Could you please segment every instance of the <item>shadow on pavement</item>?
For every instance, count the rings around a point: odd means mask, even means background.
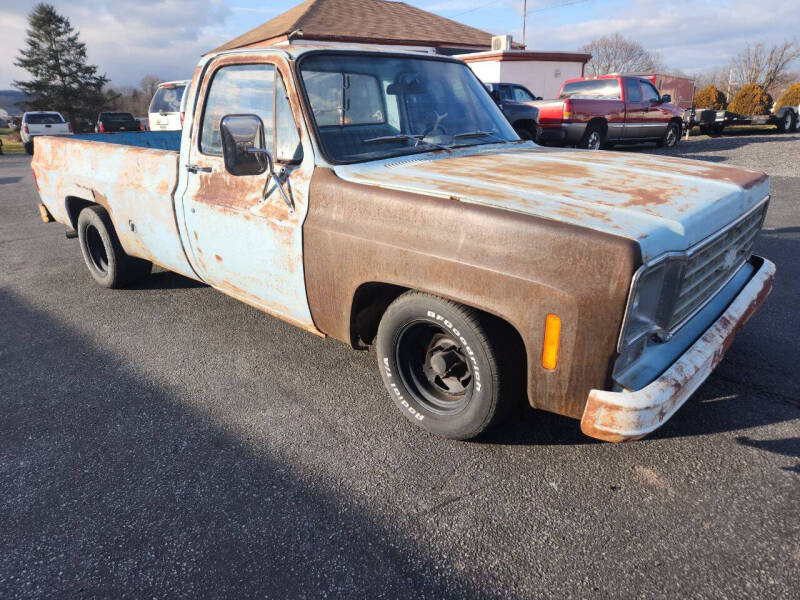
[[[359,504],[317,484],[313,473],[297,473],[292,465],[270,456],[269,449],[193,410],[172,392],[145,379],[76,333],[29,306],[15,294],[0,290],[3,319],[0,328],[0,571],[0,597],[210,598],[397,597],[461,598],[482,596],[452,570],[433,567],[432,550],[414,540],[403,539],[392,523],[379,523]]]

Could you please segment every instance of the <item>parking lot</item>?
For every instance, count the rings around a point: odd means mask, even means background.
[[[695,138],[663,153],[766,170],[772,177],[772,203],[755,251],[777,263],[775,289],[766,304],[741,332],[717,371],[664,427],[642,441],[618,446],[584,438],[576,421],[528,409],[484,440],[469,443],[441,440],[407,424],[381,385],[374,354],[355,352],[337,341],[317,338],[188,279],[161,271],[133,290],[98,288],[87,272],[76,240],[65,239],[63,226],[41,223],[28,155],[0,156],[0,598],[325,598],[796,598],[800,571],[800,317],[800,135],[760,134]],[[629,151],[655,152],[651,145]]]

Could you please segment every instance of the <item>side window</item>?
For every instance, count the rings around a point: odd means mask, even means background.
[[[386,117],[381,86],[375,77],[367,74],[319,71],[309,71],[303,74],[306,89],[318,126],[338,126],[382,124],[386,122]]]
[[[275,119],[276,140],[275,159],[281,161],[294,162],[302,159],[302,147],[300,138],[292,112],[287,92],[282,78],[279,73],[276,84]]]
[[[511,87],[507,85],[502,85],[498,87],[502,101],[503,100],[512,100],[513,96],[512,95]]]
[[[254,64],[250,65],[234,65],[222,67],[215,72],[206,99],[200,135],[200,149],[204,154],[223,155],[220,136],[220,120],[228,114],[254,114],[260,117],[264,126],[266,149],[274,154],[273,109],[275,82],[275,66],[266,64]]]
[[[642,101],[649,103],[658,103],[660,98],[659,94],[651,84],[641,80]]]
[[[534,101],[534,97],[524,88],[519,86],[514,86],[514,100],[518,102],[525,102]]]
[[[625,79],[626,102],[641,102],[641,93],[639,83],[639,81],[634,79]]]

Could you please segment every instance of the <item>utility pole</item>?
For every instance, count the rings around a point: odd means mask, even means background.
[[[523,0],[523,9],[522,38],[522,42],[527,50],[526,33],[526,22],[527,4],[527,0]]]

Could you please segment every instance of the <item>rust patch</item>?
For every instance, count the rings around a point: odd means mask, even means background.
[[[318,167],[312,179],[310,209],[304,228],[304,262],[309,303],[314,322],[321,331],[348,343],[354,343],[351,311],[356,290],[364,283],[380,282],[432,293],[499,316],[517,329],[526,347],[529,401],[536,407],[577,418],[581,417],[590,389],[608,384],[614,359],[616,343],[632,274],[640,262],[635,241],[553,220],[515,213],[480,204],[453,202],[449,195],[435,197],[346,182],[327,169]],[[559,314],[563,324],[558,369],[547,373],[539,366],[546,314]]]

